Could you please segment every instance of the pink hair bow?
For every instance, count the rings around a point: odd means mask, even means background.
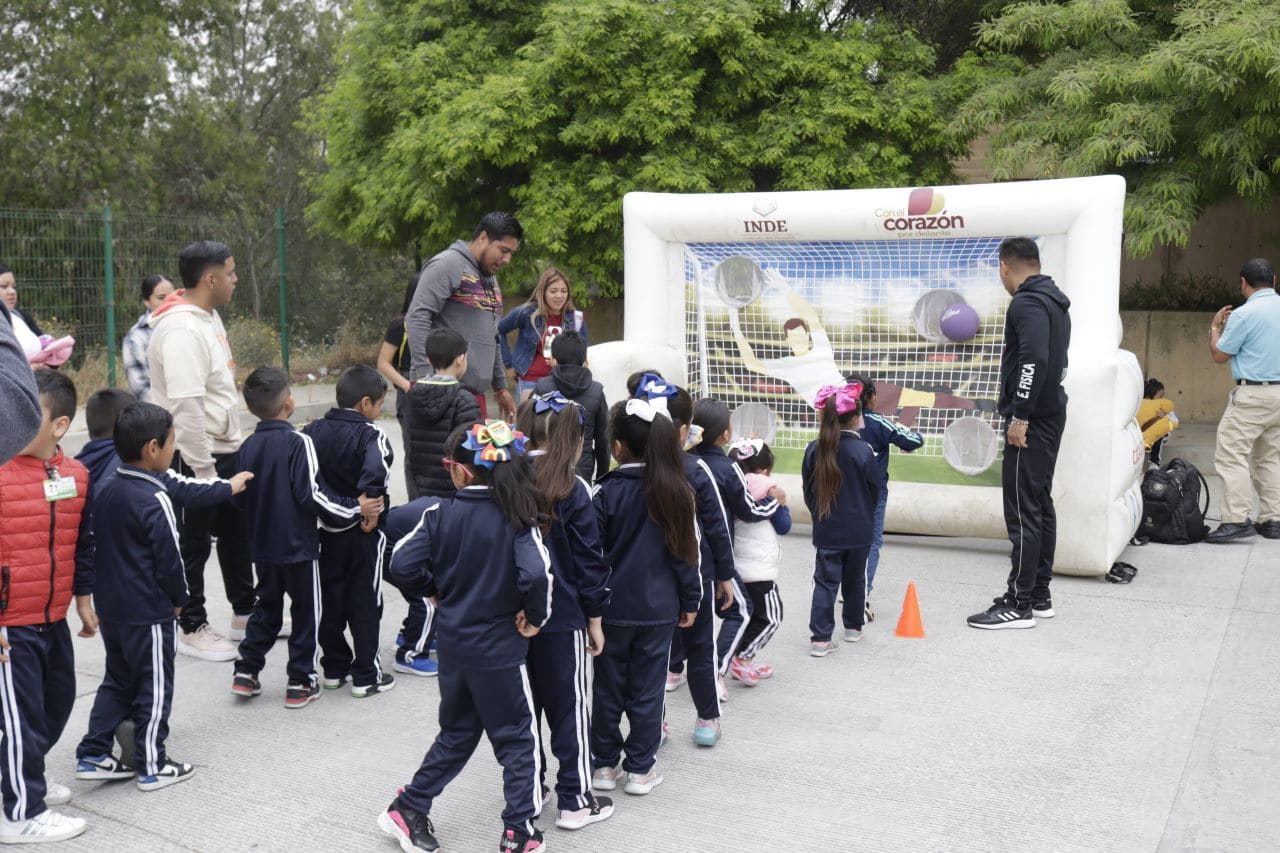
[[[814,408],[818,410],[823,409],[828,399],[835,396],[837,414],[843,415],[856,410],[860,403],[863,387],[860,382],[854,381],[843,386],[825,385],[817,392],[813,404]]]

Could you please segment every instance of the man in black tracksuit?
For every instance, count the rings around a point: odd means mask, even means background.
[[[1069,299],[1048,276],[1041,275],[1038,247],[1031,238],[1017,237],[1004,240],[1000,247],[1000,278],[1013,299],[1006,313],[1005,339],[1000,371],[999,413],[1008,420],[1002,475],[1005,518],[1012,546],[1012,566],[1006,591],[989,609],[968,618],[970,627],[989,629],[1035,627],[1035,617],[1048,618],[1054,615],[1049,591],[1056,543],[1056,517],[1051,493],[1055,466],[1066,418],[1067,396],[1062,384],[1067,367],[1071,328]]]

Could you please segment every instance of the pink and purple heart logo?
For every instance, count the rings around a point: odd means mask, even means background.
[[[908,216],[934,215],[942,211],[945,205],[945,198],[941,193],[937,193],[931,188],[919,188],[911,191],[908,203]]]

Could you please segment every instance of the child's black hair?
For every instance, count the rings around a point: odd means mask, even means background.
[[[460,426],[453,431],[445,441],[444,449],[447,456],[457,462],[466,465],[472,474],[471,484],[490,486],[492,494],[510,525],[518,531],[541,526],[543,520],[539,511],[538,495],[527,458],[522,454],[488,468],[475,462],[475,452],[463,446],[471,426]]]
[[[551,354],[557,365],[582,366],[586,363],[587,347],[585,339],[576,330],[568,330],[557,336],[551,345]]]
[[[384,398],[387,391],[387,383],[380,373],[373,367],[363,364],[349,366],[340,376],[336,386],[336,403],[341,408],[351,409],[358,405],[363,398],[367,397],[375,403]]]
[[[35,371],[35,380],[43,407],[48,410],[50,420],[66,417],[73,419],[77,409],[77,393],[73,382],[65,375],[55,370],[47,369]]]
[[[104,388],[93,393],[87,400],[85,418],[90,439],[94,440],[111,437],[116,420],[121,412],[129,405],[137,402],[137,398],[130,391],[114,388]]]
[[[713,448],[717,446],[717,442],[730,427],[731,415],[729,408],[724,402],[713,398],[701,398],[694,404],[693,415],[693,423],[704,430],[699,448]]]
[[[438,328],[429,333],[426,339],[425,347],[428,360],[432,368],[438,371],[449,367],[460,356],[466,353],[468,348],[466,339],[455,330],[446,328]]]
[[[862,385],[863,390],[859,397],[859,403],[862,410],[867,411],[872,397],[876,394],[876,389],[874,381],[869,375],[855,372],[846,375],[845,378],[846,383],[857,382]]]
[[[143,448],[154,438],[161,446],[166,443],[173,424],[172,415],[164,408],[154,404],[143,402],[134,402],[123,408],[114,422],[112,436],[116,452],[125,463],[135,463],[141,459]]]
[[[1154,394],[1165,391],[1165,387],[1162,382],[1154,378],[1150,378],[1146,380],[1144,388],[1144,399],[1154,399]]]
[[[576,486],[576,465],[581,454],[583,439],[582,412],[580,407],[572,403],[557,413],[550,409],[540,413],[535,412],[536,402],[532,397],[520,405],[517,415],[517,427],[526,437],[530,448],[541,451],[540,455],[530,460],[534,481],[538,489],[541,513],[546,518],[554,522],[556,504],[571,494]]]
[[[242,391],[248,410],[261,420],[276,418],[283,411],[289,391],[289,378],[280,368],[263,366],[256,369],[245,379]]]
[[[610,420],[610,437],[623,445],[631,459],[643,462],[645,467],[646,503],[648,515],[663,532],[666,546],[671,553],[691,565],[698,565],[698,543],[694,523],[694,505],[693,494],[684,473],[682,453],[676,427],[672,420],[660,414],[655,415],[652,422],[626,412],[626,401],[621,401],[612,406]]]
[[[744,473],[758,473],[765,470],[772,470],[775,463],[775,456],[767,444],[763,444],[760,450],[746,459],[741,459],[735,453],[733,457],[735,462]]]

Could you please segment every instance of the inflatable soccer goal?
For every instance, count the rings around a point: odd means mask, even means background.
[[[1000,479],[1004,421],[995,411],[1005,312],[1010,300],[998,279],[998,243],[1007,236],[1031,235],[1040,245],[1043,269],[1070,297],[1073,329],[1066,386],[1071,401],[1053,489],[1058,515],[1057,571],[1097,576],[1107,572],[1139,524],[1143,444],[1134,419],[1142,388],[1142,375],[1133,355],[1121,350],[1118,303],[1124,181],[1116,176],[1077,179],[947,187],[749,194],[684,195],[631,193],[624,200],[626,313],[624,343],[591,348],[592,368],[616,400],[628,371],[654,366],[678,377],[695,395],[721,398],[735,410],[734,431],[770,441],[783,484],[798,497],[802,450],[816,435],[816,416],[809,404],[818,388],[856,372],[875,381],[877,411],[924,435],[925,445],[914,453],[891,452],[888,531],[1004,538]]]

